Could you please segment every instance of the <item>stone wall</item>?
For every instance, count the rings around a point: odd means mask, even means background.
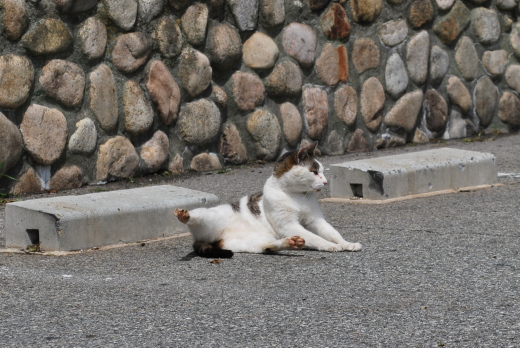
[[[507,131],[520,126],[520,24],[515,23],[519,10],[518,0],[209,0],[203,1],[171,0],[0,0],[0,172],[18,178],[16,182],[5,176],[0,178],[1,191],[16,193],[72,188],[90,183],[166,171],[216,170],[225,164],[240,164],[254,160],[274,161],[284,149],[293,149],[302,141],[318,141],[321,153],[336,154],[402,145],[408,142],[425,142],[435,138],[460,138],[483,132]]]

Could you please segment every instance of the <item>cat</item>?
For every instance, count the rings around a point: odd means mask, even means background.
[[[231,258],[235,252],[266,253],[284,250],[298,250],[303,248],[329,252],[346,251],[357,251],[362,248],[361,244],[348,242],[325,220],[316,195],[328,182],[323,173],[324,167],[316,158],[315,154],[317,143],[287,153],[275,164],[274,173],[266,182],[262,192],[243,197],[237,203],[225,204],[210,208],[199,208],[189,211],[177,208],[174,213],[181,222],[187,224],[194,240],[193,246],[195,253],[202,257],[219,258]]]

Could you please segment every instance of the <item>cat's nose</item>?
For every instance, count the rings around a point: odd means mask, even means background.
[[[319,177],[321,181],[324,185],[327,185],[328,183],[327,179],[322,175],[319,176]]]

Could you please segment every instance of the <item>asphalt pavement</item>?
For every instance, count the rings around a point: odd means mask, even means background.
[[[322,203],[325,216],[349,241],[361,242],[365,248],[359,252],[330,253],[311,251],[293,251],[272,255],[235,254],[232,259],[216,261],[193,256],[190,236],[135,244],[108,250],[91,250],[67,256],[53,256],[0,253],[0,347],[283,347],[520,347],[520,134],[495,138],[462,140],[321,158],[326,167],[333,163],[423,150],[445,146],[495,154],[500,174],[497,186],[487,189],[406,200],[382,205]],[[224,202],[233,201],[243,195],[259,191],[272,172],[273,164],[251,164],[210,174],[187,174],[179,176],[157,176],[57,193],[74,194],[168,183],[216,194]],[[0,205],[0,247],[4,246],[4,208]],[[16,199],[31,199],[53,194],[20,197]],[[322,190],[321,197],[328,197],[329,191]]]

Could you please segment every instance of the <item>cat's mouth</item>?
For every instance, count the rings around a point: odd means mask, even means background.
[[[316,192],[320,192],[322,188],[323,190],[324,186],[323,184],[314,184],[316,185],[312,185],[311,188]]]

